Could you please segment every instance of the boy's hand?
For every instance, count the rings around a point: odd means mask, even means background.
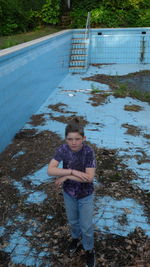
[[[89,176],[85,173],[80,171],[74,170],[72,171],[72,175],[79,177],[81,180],[86,181],[90,181],[90,180]]]
[[[55,185],[59,187],[63,184],[63,182],[67,180],[67,178],[68,177],[64,176],[59,178],[55,181]]]

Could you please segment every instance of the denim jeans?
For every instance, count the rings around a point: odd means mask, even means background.
[[[66,193],[64,192],[63,191],[64,196],[64,200],[68,221],[71,228],[71,234],[72,238],[82,238],[82,243],[83,247],[85,250],[89,250],[93,249],[94,243],[93,221],[93,194],[90,195],[86,197],[79,199],[74,198]]]

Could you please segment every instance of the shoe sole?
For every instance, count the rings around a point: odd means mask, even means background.
[[[83,248],[81,246],[83,245],[80,243],[78,243],[77,247],[73,250],[70,252],[71,251],[68,252],[70,256],[76,253],[77,252],[78,252]]]

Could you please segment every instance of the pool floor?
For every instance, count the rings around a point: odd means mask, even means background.
[[[47,177],[47,165],[57,147],[63,140],[66,123],[75,116],[79,117],[85,125],[86,138],[95,149],[98,158],[98,165],[95,183],[95,206],[94,215],[95,239],[98,263],[104,266],[131,266],[133,261],[131,256],[126,263],[127,256],[135,255],[135,248],[127,249],[125,253],[122,240],[128,240],[132,242],[136,237],[140,238],[137,246],[144,241],[149,247],[150,227],[150,210],[149,206],[150,186],[149,178],[150,174],[150,104],[128,97],[114,97],[112,89],[106,84],[84,79],[97,74],[104,74],[110,76],[116,76],[150,69],[150,65],[138,64],[113,64],[109,65],[90,66],[87,72],[83,74],[68,74],[24,127],[16,136],[11,145],[7,147],[3,154],[3,162],[8,162],[3,168],[9,174],[2,179],[3,185],[6,189],[2,197],[6,204],[0,225],[0,237],[2,242],[0,255],[6,264],[12,263],[16,266],[73,266],[83,266],[84,257],[80,257],[69,259],[65,253],[69,236],[69,229],[66,223],[61,188],[58,192],[55,187],[53,177]],[[116,247],[118,258],[110,259],[109,251],[107,242],[103,243],[108,235],[111,240],[121,240]],[[149,263],[150,255],[139,259]],[[103,256],[98,251],[103,244]],[[138,257],[134,257],[134,264],[138,261]],[[12,195],[7,195],[12,189]]]

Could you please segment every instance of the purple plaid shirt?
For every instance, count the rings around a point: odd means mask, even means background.
[[[66,169],[72,169],[84,172],[86,168],[95,168],[96,166],[95,154],[92,148],[86,144],[83,144],[83,146],[81,150],[77,152],[72,151],[67,144],[62,144],[62,145],[58,147],[55,154],[53,158],[59,162],[63,161],[63,168]],[[69,179],[63,183],[63,188],[65,192],[74,197],[78,199],[85,197],[93,193],[94,188],[93,183],[84,183],[76,181],[70,180]]]

